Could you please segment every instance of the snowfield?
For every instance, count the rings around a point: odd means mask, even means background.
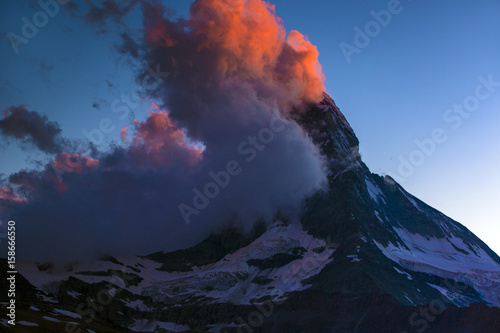
[[[54,285],[73,276],[87,283],[96,283],[108,281],[137,295],[151,297],[154,301],[167,303],[172,305],[194,297],[205,297],[209,303],[224,302],[231,302],[235,304],[247,304],[265,297],[271,297],[278,300],[286,299],[286,294],[290,292],[304,290],[310,287],[300,282],[319,273],[329,263],[333,260],[332,255],[335,249],[328,246],[325,241],[315,238],[304,231],[298,222],[286,225],[278,221],[253,242],[213,264],[194,268],[189,272],[168,272],[156,270],[162,265],[150,260],[137,257],[117,257],[124,266],[109,261],[101,262],[97,265],[90,263],[76,265],[71,272],[40,272],[34,263],[22,262],[18,264],[20,273],[28,279],[31,284],[48,293],[53,292]],[[263,260],[271,258],[277,254],[288,254],[298,249],[303,252],[298,258],[282,266],[263,269],[249,264],[248,260]],[[127,286],[121,278],[114,276],[86,275],[78,274],[78,272],[105,272],[111,269],[130,274],[138,274],[127,266],[140,267],[140,277],[144,279],[136,286]],[[141,300],[126,302],[127,307],[145,310],[145,306]],[[261,284],[253,282],[256,278],[267,283]],[[70,293],[72,297],[77,297],[78,293]],[[353,257],[353,262],[360,260]]]

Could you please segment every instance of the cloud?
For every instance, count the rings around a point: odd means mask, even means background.
[[[0,186],[0,207],[1,207],[7,203],[12,203],[21,204],[27,202],[25,201],[27,200],[17,193],[11,188],[7,186]]]
[[[293,107],[300,107],[303,103],[320,101],[324,88],[324,77],[318,59],[319,52],[304,36],[295,30],[287,36],[281,19],[276,16],[274,6],[259,0],[242,1],[234,0],[215,1],[211,0],[199,0],[192,3],[189,22],[172,22],[163,15],[165,10],[160,6],[143,3],[146,33],[145,38],[149,50],[147,61],[154,66],[160,64],[162,70],[171,74],[163,89],[165,103],[169,108],[173,117],[189,130],[191,135],[199,136],[202,129],[195,123],[200,123],[204,111],[208,108],[218,108],[214,97],[231,97],[232,88],[245,88],[256,94],[256,98],[270,105],[275,104],[282,113],[290,112]]]
[[[153,68],[170,74],[162,77],[156,88],[145,92],[145,97],[155,101],[146,120],[138,121],[121,130],[122,143],[105,152],[94,152],[91,157],[68,152],[58,152],[53,161],[40,170],[22,171],[9,177],[10,186],[27,199],[24,203],[7,201],[0,213],[0,218],[16,219],[20,241],[28,245],[19,249],[18,257],[40,260],[73,260],[99,254],[146,254],[158,250],[169,251],[196,244],[211,233],[231,224],[248,231],[258,220],[270,221],[278,214],[297,219],[304,198],[323,187],[326,180],[324,159],[306,132],[295,120],[294,114],[323,98],[324,78],[318,59],[318,49],[304,36],[294,30],[287,35],[281,19],[276,16],[274,6],[259,0],[196,0],[191,6],[189,20],[170,20],[170,11],[157,2],[141,2],[144,24],[144,36],[136,40],[125,38],[126,45],[118,52],[126,52],[145,68]],[[106,0],[109,5],[93,10],[90,21],[99,25],[108,15],[119,16],[131,9]],[[137,74],[138,80],[149,73],[145,70]]]
[[[61,130],[57,123],[49,121],[47,117],[35,111],[29,111],[23,106],[14,106],[4,110],[4,118],[0,120],[0,132],[3,136],[15,139],[26,145],[34,146],[44,152],[49,153],[55,153],[61,151],[63,142],[60,136]]]
[[[132,9],[138,1],[133,0],[123,1],[118,2],[114,0],[104,0],[98,5],[91,1],[87,1],[87,5],[91,8],[87,12],[85,16],[86,21],[91,24],[97,24],[102,26],[106,25],[106,20],[110,18],[116,23],[121,21]]]
[[[144,122],[134,121],[136,134],[129,149],[130,154],[134,159],[136,165],[152,168],[176,164],[180,167],[195,165],[200,160],[203,149],[194,147],[188,140],[184,132],[175,125],[170,118],[167,112],[161,112],[156,105],[157,111],[151,111],[148,118]],[[121,135],[124,135],[122,131]]]

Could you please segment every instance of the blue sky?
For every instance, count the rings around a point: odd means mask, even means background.
[[[500,166],[500,87],[479,89],[490,94],[455,128],[444,117],[453,105],[472,101],[481,78],[500,83],[500,21],[498,17],[500,2],[492,0],[473,1],[417,1],[403,0],[396,6],[394,1],[378,0],[367,1],[327,0],[296,1],[290,0],[273,0],[278,15],[284,19],[287,30],[297,29],[308,37],[319,49],[321,62],[327,79],[326,87],[353,127],[361,143],[362,158],[374,173],[393,175],[409,192],[467,226],[499,254],[500,250],[497,239],[500,234],[500,177],[498,173]],[[119,40],[115,34],[99,34],[97,30],[61,11],[49,20],[27,44],[20,45],[16,55],[6,36],[10,32],[21,34],[23,16],[31,19],[41,9],[27,1],[0,3],[2,40],[0,44],[0,109],[24,103],[30,109],[44,113],[60,124],[65,137],[84,138],[84,132],[99,127],[100,120],[107,118],[111,120],[114,130],[105,137],[101,147],[119,139],[119,129],[128,125],[133,118],[143,119],[147,116],[146,103],[140,103],[126,120],[111,111],[111,104],[134,90],[134,77],[128,63],[117,54],[114,46]],[[348,44],[355,46],[356,27],[364,31],[367,26],[375,26],[372,11],[379,12],[392,6],[397,9],[386,26],[373,33],[367,46],[358,48],[348,61],[340,46]],[[18,146],[4,144],[0,153],[2,157],[0,173],[8,174],[48,156],[21,151]],[[439,142],[429,154],[421,153],[415,141],[428,141],[436,129],[441,129],[446,139]],[[190,1],[178,0],[165,2],[181,15],[186,15]],[[410,161],[412,157],[419,162],[411,173],[400,175],[401,158]],[[139,16],[132,14],[126,18],[130,26],[140,26]]]
[[[399,176],[400,156],[407,160],[418,147],[414,142],[432,138],[432,132],[437,128],[443,129],[447,138],[444,142],[437,144],[435,150],[408,176],[397,178],[407,190],[424,201],[464,224],[499,253],[500,217],[500,177],[498,173],[500,165],[500,86],[455,129],[442,118],[455,103],[460,104],[475,92],[480,76],[486,78],[491,74],[494,82],[500,82],[500,22],[498,18],[500,3],[496,1],[400,1],[400,13],[392,15],[390,23],[379,32],[359,54],[353,54],[349,64],[340,48],[342,42],[354,45],[355,27],[365,30],[367,24],[374,19],[370,11],[378,12],[388,8],[390,1],[277,1],[277,13],[285,19],[287,29],[296,29],[306,34],[319,49],[321,62],[327,78],[326,87],[348,119],[360,140],[360,148],[363,159],[373,172]]]

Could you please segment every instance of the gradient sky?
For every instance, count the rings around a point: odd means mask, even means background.
[[[370,38],[370,43],[352,55],[349,63],[339,45],[345,43],[355,46],[356,26],[362,30],[375,19],[370,12],[386,10],[392,1],[313,0],[309,1],[273,0],[278,15],[284,20],[287,31],[295,29],[308,36],[319,49],[321,62],[327,79],[326,87],[351,124],[360,140],[361,157],[374,173],[392,175],[412,194],[465,225],[498,253],[500,253],[500,177],[498,171],[500,167],[500,86],[496,88],[455,130],[443,117],[448,109],[474,95],[480,76],[500,83],[500,2],[493,0],[473,1],[417,0],[401,0],[398,14],[392,14],[390,23]],[[19,52],[15,54],[6,36],[10,31],[20,34],[23,16],[30,18],[41,9],[32,1],[0,2],[2,41],[0,45],[0,109],[23,104],[29,109],[44,113],[61,125],[65,137],[84,138],[84,132],[98,127],[103,118],[110,118],[115,129],[105,139],[101,148],[119,139],[119,129],[129,125],[132,118],[143,120],[148,114],[146,103],[138,104],[131,119],[123,119],[110,111],[112,102],[134,89],[134,76],[126,60],[117,53],[115,47],[119,40],[115,33],[105,34],[62,11],[54,16],[27,44],[19,46]],[[37,161],[49,158],[43,154],[24,151],[14,144],[2,145],[0,173],[7,175],[24,167],[34,167]],[[407,160],[418,148],[414,141],[429,139],[436,128],[442,128],[447,139],[436,147],[410,175],[399,175],[401,157]],[[180,16],[187,15],[190,0],[163,0],[164,4],[175,9]],[[133,13],[126,17],[126,25],[140,27],[140,16]]]

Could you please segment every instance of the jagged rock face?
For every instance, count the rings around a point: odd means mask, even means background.
[[[478,301],[500,307],[500,258],[479,239],[463,226],[412,196],[391,178],[372,174],[360,159],[357,148],[358,141],[349,125],[332,100],[327,95],[320,105],[311,107],[299,121],[303,121],[311,136],[331,164],[329,191],[317,194],[308,200],[302,221],[303,225],[311,234],[319,237],[327,235],[343,245],[335,252],[352,258],[357,257],[366,274],[348,266],[345,281],[334,284],[343,288],[347,285],[357,290],[374,291],[392,295],[402,304],[415,305],[428,303],[444,292],[450,299],[450,304],[465,305]],[[321,279],[323,274],[328,275],[329,270],[346,272],[340,260],[335,260],[316,278]],[[460,288],[439,287],[443,279],[448,279],[461,283]],[[357,285],[352,282],[360,279],[363,275],[374,284],[364,283]]]
[[[358,151],[359,143],[351,127],[330,97],[326,95],[322,102],[294,116],[322,151],[328,167],[328,188],[306,199],[300,223],[277,221],[266,228],[259,226],[248,236],[231,229],[213,236],[193,248],[169,253],[156,253],[146,257],[113,258],[108,257],[97,263],[75,265],[71,271],[55,273],[38,267],[33,263],[22,263],[19,270],[36,289],[26,283],[26,291],[33,299],[37,311],[25,306],[24,314],[39,325],[38,331],[62,331],[69,322],[87,332],[184,332],[500,332],[500,309],[492,306],[500,306],[500,258],[466,228],[412,196],[391,178],[372,174],[362,161]],[[22,326],[18,331],[37,331],[31,326]],[[46,316],[59,321],[47,321]]]

